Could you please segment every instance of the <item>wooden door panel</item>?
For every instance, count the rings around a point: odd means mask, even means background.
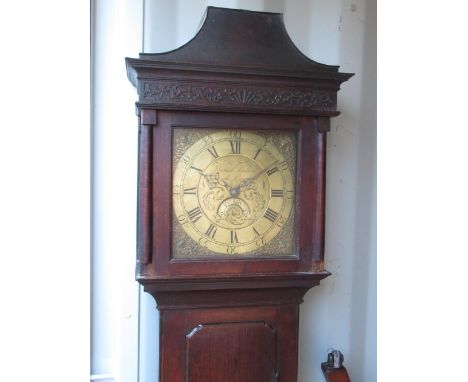
[[[289,305],[215,308],[205,309],[161,309],[161,355],[160,364],[161,382],[296,382],[297,378],[298,316],[298,304]]]
[[[232,382],[272,382],[276,380],[277,360],[277,332],[264,322],[240,322],[238,323],[221,323],[198,325],[186,338],[186,381],[195,382],[215,381]]]

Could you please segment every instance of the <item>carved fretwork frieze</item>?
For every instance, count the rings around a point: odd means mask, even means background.
[[[143,81],[140,96],[140,104],[168,105],[173,104],[178,106],[182,105],[192,107],[209,108],[224,107],[228,106],[243,109],[263,109],[280,111],[303,110],[336,111],[336,91],[307,88],[268,86],[253,86],[236,84],[198,83],[169,81],[165,80],[151,81]]]

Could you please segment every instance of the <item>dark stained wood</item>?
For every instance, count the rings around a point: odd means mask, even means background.
[[[172,51],[163,53],[141,53],[140,58],[162,63],[193,65],[207,65],[212,67],[216,70],[227,67],[237,70],[244,68],[258,69],[256,71],[275,70],[295,74],[301,73],[312,75],[318,72],[337,73],[338,67],[319,63],[310,59],[300,52],[291,40],[284,26],[282,14],[278,13],[250,11],[215,7],[209,6],[206,11],[203,23],[198,33],[186,44]]]
[[[215,381],[232,382],[268,382],[277,380],[277,332],[263,321],[254,322],[228,322],[201,324],[197,325],[186,337],[186,352],[185,352],[187,380],[193,382]],[[251,367],[253,359],[258,367]]]
[[[142,109],[141,112],[141,124],[144,125],[148,125],[153,126],[157,125],[157,114],[156,110],[150,109]]]
[[[314,208],[315,207],[313,237],[312,241],[313,245],[312,254],[312,271],[320,272],[324,270],[325,217],[325,197],[326,185],[325,181],[326,177],[326,132],[320,132],[320,127],[322,118],[317,118],[316,121],[318,133],[315,137],[315,149],[317,156],[315,163],[316,165],[316,171],[315,188],[314,193],[316,196]]]
[[[313,281],[309,280],[301,286],[296,286],[299,282],[296,280],[281,284],[280,282],[274,283],[273,281],[262,283],[261,280],[245,282],[239,282],[232,281],[230,289],[224,281],[219,280],[217,285],[215,280],[208,284],[208,282],[197,285],[191,280],[175,289],[173,282],[167,282],[159,284],[152,282],[146,283],[144,289],[154,297],[158,304],[158,309],[180,309],[217,307],[222,308],[236,306],[259,306],[293,304],[300,304],[304,295],[310,288],[319,284],[319,280]]]
[[[185,45],[171,52],[141,55],[138,59],[126,58],[127,76],[138,91],[137,113],[139,117],[138,240],[136,278],[155,299],[160,313],[160,382],[297,382],[298,316],[299,306],[305,293],[330,274],[324,268],[326,136],[330,128],[330,118],[339,114],[336,109],[337,93],[341,84],[353,75],[338,72],[338,67],[318,63],[304,56],[293,44],[286,31],[280,14],[226,9],[209,7],[203,25],[195,37]],[[217,258],[182,260],[171,257],[172,203],[172,137],[174,129],[183,127],[200,128],[233,128],[241,130],[290,130],[297,135],[297,173],[295,217],[295,252],[284,258],[261,257]]]
[[[352,74],[338,72],[338,67],[318,63],[304,56],[292,42],[286,31],[281,14],[273,13],[245,11],[208,7],[205,20],[198,34],[184,46],[170,52],[154,54],[141,54],[139,59],[126,58],[128,79],[137,87],[139,98],[138,106],[159,109],[219,111],[242,112],[252,112],[272,114],[299,114],[336,116],[336,95],[341,83],[350,78]]]
[[[161,326],[163,327],[161,341],[161,380],[172,382],[193,381],[187,377],[189,372],[187,363],[191,364],[191,359],[187,360],[187,339],[199,326],[222,325],[226,328],[233,328],[234,324],[243,324],[244,328],[252,323],[258,323],[254,328],[258,328],[259,324],[265,328],[257,334],[257,339],[261,340],[257,349],[252,349],[251,342],[247,337],[243,336],[234,348],[225,348],[217,357],[223,365],[234,361],[241,351],[250,354],[249,361],[238,365],[234,379],[226,381],[239,382],[243,381],[240,377],[254,373],[258,374],[270,370],[272,350],[276,352],[275,373],[275,379],[256,380],[255,382],[269,382],[278,381],[291,382],[297,380],[297,358],[298,338],[297,334],[298,304],[289,305],[258,307],[236,307],[228,309],[199,309],[161,310]],[[210,368],[204,371],[205,381],[225,381],[214,378],[223,372],[218,364],[211,364]],[[224,342],[218,331],[218,336],[211,340],[219,339],[221,343],[213,343],[209,345],[218,349]],[[265,331],[275,334],[275,345],[272,349],[272,338]],[[270,348],[269,353],[261,353],[260,349]],[[209,347],[201,355],[208,356]],[[210,360],[205,360],[206,366]],[[262,364],[267,361],[267,365]]]
[[[153,126],[140,123],[139,133],[138,184],[138,198],[137,237],[137,272],[141,272],[143,266],[152,262],[152,186],[151,182],[153,170],[152,151],[153,153],[152,134]]]
[[[268,116],[249,114],[240,114],[158,111],[158,125],[153,130],[153,171],[152,224],[153,230],[151,236],[158,239],[153,241],[152,262],[141,268],[138,278],[143,280],[154,277],[162,277],[200,275],[216,275],[265,274],[293,272],[323,271],[324,207],[324,184],[321,177],[324,172],[325,134],[317,132],[316,118],[310,117],[280,116]],[[298,136],[297,195],[296,215],[298,220],[296,257],[291,257],[280,259],[266,258],[261,260],[251,258],[178,260],[172,259],[171,252],[172,203],[171,191],[172,159],[171,145],[172,129],[179,127],[219,128],[221,126],[250,130],[280,129],[297,131]],[[142,232],[150,235],[151,230],[147,229]]]
[[[332,368],[328,367],[326,363],[322,363],[321,366],[322,371],[327,382],[351,382],[349,376],[345,367],[337,368]]]

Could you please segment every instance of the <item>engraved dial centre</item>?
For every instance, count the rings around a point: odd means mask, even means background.
[[[271,193],[270,183],[264,170],[254,161],[242,155],[226,155],[215,160],[206,167],[198,185],[198,193],[199,203],[204,213],[212,223],[225,228],[243,228],[252,224],[265,212]]]

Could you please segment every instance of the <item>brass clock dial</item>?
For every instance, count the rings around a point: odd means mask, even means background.
[[[268,136],[242,130],[217,130],[202,137],[186,148],[175,166],[173,177],[173,203],[174,215],[183,230],[197,245],[217,254],[227,255],[241,255],[256,252],[268,244],[276,237],[290,217],[295,197],[295,190],[291,166]]]

